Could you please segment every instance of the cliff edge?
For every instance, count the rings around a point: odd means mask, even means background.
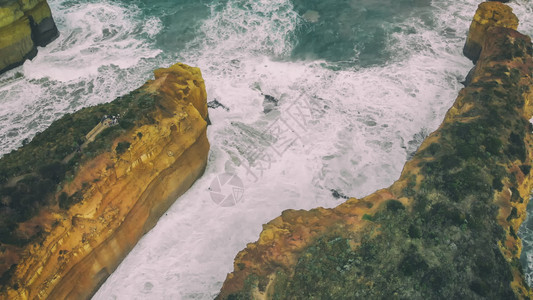
[[[52,17],[50,8],[46,0],[0,0],[0,75],[4,72],[20,65],[27,59],[32,59],[37,53],[37,46],[44,47],[59,36],[59,33]]]
[[[209,147],[206,132],[207,107],[205,86],[199,70],[179,63],[167,69],[155,70],[155,79],[129,94],[109,103],[87,108],[63,117],[33,139],[30,143],[0,159],[0,268],[2,272],[0,298],[19,299],[88,299],[113,271],[142,236],[155,225],[160,216],[201,176],[206,166]]]
[[[491,2],[480,4],[466,45],[479,45],[479,57],[472,57],[477,63],[469,81],[447,113],[441,126],[424,141],[413,158],[406,163],[399,179],[391,186],[361,199],[351,198],[334,209],[288,210],[264,226],[257,242],[248,244],[235,258],[234,271],[227,276],[218,298],[225,299],[529,299],[533,294],[526,283],[520,262],[521,242],[516,233],[525,216],[532,186],[533,132],[529,119],[533,116],[533,50],[530,38],[516,31],[515,17],[510,8],[501,3]],[[500,20],[511,20],[512,26],[491,21],[498,15]],[[476,24],[492,24],[482,30]]]

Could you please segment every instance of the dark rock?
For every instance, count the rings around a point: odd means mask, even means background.
[[[263,105],[264,109],[263,112],[266,114],[273,110],[275,107],[279,105],[279,99],[278,99],[273,96],[266,94],[262,94],[264,97]]]
[[[215,99],[207,103],[208,108],[210,108],[215,109],[220,107],[221,108],[227,111],[231,110],[230,109],[221,103],[215,98]]]
[[[33,18],[30,18],[30,24],[32,31],[32,39],[36,46],[44,47],[50,43],[58,37],[59,37],[59,32],[54,21],[52,17],[48,17],[44,19],[37,25],[33,20]]]
[[[336,199],[347,199],[351,198],[338,191],[334,189],[329,190],[332,192],[332,196]]]

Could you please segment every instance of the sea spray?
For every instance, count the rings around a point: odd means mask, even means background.
[[[141,12],[134,7],[127,7],[111,1],[56,1],[48,1],[53,11],[57,25],[61,33],[60,37],[46,47],[39,50],[39,55],[31,61],[27,61],[23,66],[4,74],[0,80],[0,103],[4,109],[0,113],[0,155],[7,153],[49,126],[52,122],[66,113],[70,113],[84,107],[110,101],[140,85],[149,77],[156,64],[154,59],[161,51],[155,48],[150,39],[160,30],[159,20],[152,18],[144,20],[137,17]]]
[[[453,101],[471,64],[461,53],[467,30],[479,1],[417,1],[420,6],[386,12],[388,1],[371,1],[330,3],[280,0],[272,1],[229,0],[225,1],[154,1],[136,0],[127,4],[121,1],[77,1],[51,0],[50,4],[62,35],[58,40],[41,50],[38,57],[0,78],[0,137],[1,154],[11,151],[64,114],[86,106],[109,101],[144,82],[155,68],[167,66],[178,60],[201,68],[208,88],[209,101],[216,99],[228,109],[210,109],[211,126],[208,133],[212,148],[208,168],[203,178],[172,207],[153,230],[145,236],[96,295],[96,299],[164,298],[187,299],[211,299],[218,291],[226,274],[233,269],[233,257],[249,242],[256,240],[262,224],[278,216],[283,209],[308,209],[319,206],[332,207],[341,202],[332,195],[332,190],[343,195],[361,197],[390,184],[398,177],[405,162],[426,135],[437,127]],[[212,200],[209,188],[214,180],[225,172],[241,177],[245,189],[242,201],[231,207],[221,207]],[[526,0],[518,0],[511,4],[521,21],[520,30],[532,35],[531,6]],[[264,103],[267,95],[277,100],[277,104],[265,114]],[[525,257],[532,251],[525,237]],[[331,39],[317,42],[315,36]],[[346,18],[335,19],[336,12]]]
[[[213,123],[208,132],[212,147],[209,165],[203,178],[169,210],[153,231],[146,235],[96,295],[95,299],[129,298],[141,295],[157,298],[210,299],[216,295],[226,274],[231,271],[234,255],[249,242],[256,239],[263,224],[287,208],[308,209],[319,206],[330,207],[340,204],[331,190],[359,197],[392,183],[399,175],[405,161],[427,133],[435,129],[454,100],[471,63],[460,55],[467,28],[476,6],[474,1],[453,11],[444,5],[431,8],[433,23],[413,16],[395,24],[400,30],[387,36],[387,51],[397,51],[403,54],[366,67],[326,59],[302,59],[293,52],[299,32],[309,25],[305,19],[290,10],[290,1],[277,1],[266,8],[262,2],[229,1],[213,7],[211,17],[202,24],[202,38],[191,43],[190,50],[180,54],[186,62],[201,67],[208,89],[209,98],[223,104],[227,109],[212,109],[209,114]],[[227,172],[242,179],[245,189],[242,201],[229,207],[222,207],[210,198],[212,182]],[[264,109],[265,95],[276,98],[278,104],[266,114]],[[307,116],[298,120],[306,126],[298,126],[295,116],[296,107]],[[445,22],[451,12],[458,19],[452,25]]]

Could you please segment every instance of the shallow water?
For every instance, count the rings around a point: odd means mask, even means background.
[[[404,164],[426,135],[438,127],[461,87],[460,83],[472,65],[461,53],[467,29],[479,1],[373,0],[304,1],[299,0],[153,1],[80,1],[50,0],[62,36],[40,52],[36,59],[0,77],[0,149],[0,154],[7,153],[64,114],[86,106],[109,101],[139,86],[152,76],[152,70],[179,61],[201,68],[207,87],[209,101],[216,99],[229,109],[216,108],[209,111],[213,125],[208,128],[211,150],[206,173],[186,194],[182,196],[139,243],[97,293],[94,299],[210,299],[218,292],[227,273],[232,271],[233,259],[238,251],[257,239],[261,226],[287,209],[309,209],[317,206],[334,207],[343,201],[332,196],[332,189],[343,195],[361,197],[390,184],[398,177]],[[224,172],[241,178],[244,195],[218,205],[211,196],[210,186]],[[513,5],[522,22],[522,31],[531,35],[533,27],[527,17],[532,11],[527,1],[517,1]],[[533,246],[526,248],[524,259],[528,274],[532,274]],[[524,242],[533,245],[533,235],[525,231]],[[274,96],[278,104],[267,103],[264,95]],[[226,185],[221,193],[232,191]]]

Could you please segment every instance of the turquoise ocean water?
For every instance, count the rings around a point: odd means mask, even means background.
[[[423,0],[130,0],[49,0],[61,36],[46,48],[40,49],[37,58],[0,77],[0,155],[11,151],[64,114],[86,106],[107,102],[138,87],[151,77],[154,69],[181,62],[200,67],[207,85],[208,101],[218,100],[224,107],[210,109],[211,125],[207,133],[212,146],[206,173],[161,219],[155,228],[145,236],[95,295],[94,299],[211,299],[217,294],[227,273],[232,271],[235,254],[258,237],[262,224],[279,215],[282,210],[337,206],[341,200],[332,196],[332,189],[343,195],[361,197],[390,184],[398,177],[404,164],[426,135],[438,127],[461,87],[461,82],[472,65],[461,53],[468,27],[479,1]],[[235,203],[214,203],[209,190],[211,183],[223,173],[235,174],[243,181],[244,193]],[[530,283],[533,272],[533,218],[529,218],[521,230],[524,241],[523,261]],[[532,4],[526,0],[515,0],[511,4],[522,22],[520,31],[533,35]],[[265,101],[265,94],[274,97],[278,103]]]

